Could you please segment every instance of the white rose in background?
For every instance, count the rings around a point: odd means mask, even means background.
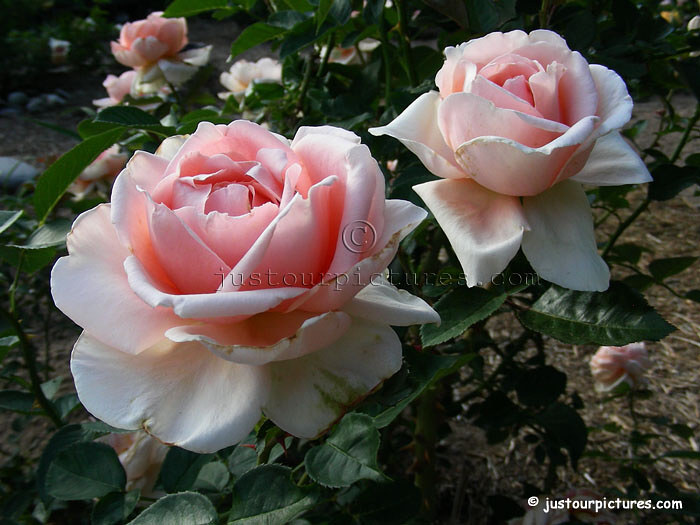
[[[219,98],[226,100],[232,94],[239,103],[244,97],[248,89],[256,82],[282,83],[282,66],[279,61],[271,58],[265,57],[255,62],[251,62],[242,59],[235,62],[231,67],[229,71],[221,73],[220,78],[220,83],[229,91],[218,93]]]
[[[623,382],[632,387],[640,386],[643,382],[645,373],[651,366],[651,362],[648,357],[648,353],[643,342],[627,344],[621,347],[607,346],[600,347],[591,359],[590,366],[597,390],[601,392],[612,391]]]
[[[394,136],[417,155],[430,171],[443,179],[413,187],[426,203],[447,236],[464,269],[469,287],[487,281],[503,270],[521,247],[535,271],[543,278],[570,289],[602,291],[609,286],[609,269],[597,252],[590,207],[581,183],[604,186],[650,182],[651,178],[642,160],[617,132],[631,117],[632,100],[623,81],[616,73],[600,65],[589,65],[579,53],[570,50],[560,35],[542,29],[528,34],[521,31],[491,34],[445,50],[446,60],[435,81],[440,91],[423,94],[389,125],[369,130],[372,134]]]
[[[112,52],[118,62],[135,69],[138,74],[135,82],[139,85],[138,90],[145,93],[156,93],[167,83],[178,85],[187,81],[203,66],[208,62],[212,46],[183,50],[187,44],[187,24],[185,18],[164,18],[161,12],[153,12],[146,19],[128,23],[121,28],[119,40],[111,43]]]
[[[397,251],[399,241],[424,219],[427,212],[406,201],[385,199],[384,176],[367,147],[351,132],[329,126],[300,128],[292,142],[253,123],[239,120],[227,126],[202,122],[192,136],[167,138],[156,153],[136,152],[113,186],[112,201],[78,216],[67,239],[68,256],[59,259],[52,270],[51,285],[55,305],[84,329],[72,352],[71,367],[79,399],[90,413],[117,428],[146,430],[161,441],[199,452],[213,452],[244,439],[263,414],[292,435],[308,438],[318,436],[352,406],[401,368],[402,343],[390,326],[437,322],[440,317],[424,301],[392,286],[382,275]]]
[[[52,37],[48,41],[51,57],[51,63],[54,65],[62,65],[66,63],[70,50],[71,42],[64,40],[56,39]]]
[[[123,73],[118,77],[114,75],[108,75],[103,83],[109,97],[93,100],[93,104],[99,108],[103,108],[121,104],[126,96],[129,95],[136,99],[151,95],[158,95],[162,98],[171,93],[171,89],[166,85],[162,86],[158,93],[145,93],[141,88],[142,86],[137,82],[138,73],[134,70],[130,70]],[[139,107],[145,110],[153,109],[158,104],[148,104],[144,105],[140,104]]]

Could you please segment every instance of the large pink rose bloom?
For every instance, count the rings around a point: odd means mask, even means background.
[[[312,438],[323,432],[351,406],[401,367],[401,342],[390,326],[434,322],[440,318],[425,302],[390,285],[381,274],[395,255],[400,239],[424,219],[426,212],[406,201],[385,200],[383,175],[366,146],[352,133],[333,127],[301,128],[292,142],[248,121],[236,121],[227,126],[202,123],[192,136],[167,139],[155,155],[137,151],[115,182],[111,201],[79,216],[67,240],[69,255],[57,261],[52,273],[52,293],[57,306],[84,329],[72,352],[71,367],[80,400],[93,415],[118,428],[146,430],[162,441],[199,452],[214,451],[244,439],[263,413],[291,435]]]
[[[604,291],[609,285],[609,270],[596,251],[591,211],[581,183],[605,186],[649,182],[651,178],[644,164],[617,131],[631,118],[632,102],[624,83],[616,73],[600,65],[589,65],[579,53],[570,50],[563,39],[551,31],[540,30],[528,34],[518,31],[491,34],[445,50],[446,60],[435,81],[440,91],[423,94],[389,125],[369,130],[376,135],[388,134],[400,140],[441,180],[420,184],[414,188],[431,210],[450,241],[464,269],[469,286],[485,282],[503,270],[521,247],[539,276],[571,289]]]
[[[121,29],[119,40],[111,43],[111,49],[117,61],[126,66],[134,68],[138,68],[155,63],[162,58],[173,57],[188,43],[186,19],[182,18],[164,18],[161,12],[153,12],[146,19],[127,23]]]
[[[624,382],[628,383],[631,388],[642,384],[646,370],[650,368],[651,364],[644,342],[627,344],[621,347],[607,346],[601,346],[591,359],[590,366],[597,390],[603,392],[611,391]]]
[[[212,47],[208,46],[181,51],[188,44],[186,19],[182,18],[164,18],[161,12],[153,12],[146,19],[128,23],[122,27],[119,40],[111,43],[111,50],[116,60],[122,64],[134,68],[138,73],[132,84],[132,91],[143,93],[155,93],[161,90],[166,83],[178,85],[186,81],[194,75],[198,69],[207,63]]]

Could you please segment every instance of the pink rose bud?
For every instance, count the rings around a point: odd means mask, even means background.
[[[212,452],[243,440],[263,414],[291,435],[312,439],[325,431],[349,408],[401,368],[401,342],[390,326],[437,322],[440,317],[424,301],[392,286],[382,275],[396,253],[400,240],[423,220],[427,212],[406,201],[385,199],[384,176],[367,147],[351,132],[328,126],[299,128],[292,142],[249,121],[238,120],[226,126],[202,122],[192,135],[167,138],[155,154],[137,151],[115,181],[111,201],[79,216],[67,238],[68,255],[54,265],[51,282],[54,304],[84,329],[72,352],[71,369],[79,398],[89,412],[116,428],[145,429],[163,442],[199,452]]]
[[[651,365],[644,342],[625,345],[621,347],[607,346],[601,346],[591,359],[590,365],[597,390],[605,392],[612,390],[623,382],[628,383],[632,388],[642,384],[644,373]]]
[[[578,52],[571,51],[564,40],[554,32],[539,29],[529,34],[519,31],[496,33],[445,49],[446,60],[436,77],[437,90],[422,95],[388,126],[370,129],[370,133],[395,137],[420,158],[425,167],[442,179],[414,186],[441,225],[463,267],[469,287],[489,280],[505,268],[521,247],[535,271],[546,280],[577,290],[603,291],[609,286],[609,269],[597,252],[590,206],[581,184],[614,185],[648,182],[652,179],[638,155],[617,132],[630,118],[633,104],[622,78],[604,66],[588,64]]]

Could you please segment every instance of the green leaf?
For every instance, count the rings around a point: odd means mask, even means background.
[[[22,210],[14,211],[10,211],[0,210],[0,233],[2,233],[6,230],[19,219],[23,212]]]
[[[576,469],[578,460],[583,452],[587,442],[587,427],[577,412],[572,408],[562,403],[555,403],[546,408],[545,410],[536,416],[536,421],[544,427],[550,440],[555,444],[567,450],[573,468]]]
[[[2,390],[0,393],[0,409],[4,410],[8,410],[21,413],[31,413],[34,406],[34,397],[33,393],[16,390]]]
[[[120,491],[124,489],[126,482],[126,474],[113,448],[106,444],[94,442],[85,442],[76,444],[58,453],[49,466],[45,481],[48,494],[58,499],[67,501],[88,499],[101,497],[113,491]]]
[[[380,436],[371,417],[364,414],[352,413],[345,416],[331,433],[325,443],[309,450],[304,459],[305,468],[311,479],[322,485],[329,487],[346,487],[361,479],[370,479],[376,481],[383,481],[387,479],[377,465],[377,454],[380,443]]]
[[[240,444],[234,448],[234,449],[227,461],[228,468],[235,479],[240,477],[256,466],[257,462],[257,451],[251,446],[247,446]]]
[[[565,391],[567,382],[567,375],[553,367],[547,365],[538,368],[527,370],[519,377],[516,386],[516,391],[519,401],[524,404],[530,406],[545,406],[556,401]]]
[[[36,249],[28,250],[14,246],[0,246],[0,258],[7,262],[13,266],[18,267],[21,259],[22,267],[22,271],[30,274],[42,268],[51,263],[54,259],[56,251],[54,248]]]
[[[213,454],[199,454],[182,449],[178,447],[171,447],[168,451],[159,474],[160,482],[165,490],[169,493],[182,492],[191,489],[200,471],[204,465],[212,460]]]
[[[203,466],[200,470],[196,479],[192,488],[198,491],[212,492],[216,493],[224,491],[231,477],[227,467],[220,461],[211,461]]]
[[[50,465],[56,456],[62,451],[72,446],[77,443],[90,441],[96,437],[106,433],[101,427],[95,427],[90,423],[86,423],[82,425],[74,424],[64,426],[53,435],[44,449],[42,453],[36,475],[38,490],[41,497],[45,502],[49,500],[49,496],[47,490],[45,481],[46,475]]]
[[[289,468],[276,465],[263,465],[252,470],[240,478],[234,486],[233,501],[228,523],[230,525],[285,525],[304,512],[314,507],[319,500],[320,495],[317,487],[300,487],[291,482],[291,472]]]
[[[175,0],[167,6],[163,14],[164,17],[186,17],[208,11],[220,9],[229,7],[227,0]]]
[[[36,250],[47,248],[64,246],[66,241],[66,235],[70,232],[72,224],[72,220],[60,218],[48,223],[44,224],[32,233],[25,244],[20,246],[16,245],[8,245],[16,248]]]
[[[700,184],[700,168],[693,166],[689,166],[681,167],[669,164],[662,164],[652,170],[653,181],[649,185],[649,196],[652,200],[661,201],[669,200],[674,197],[684,189],[693,185]]]
[[[609,289],[605,292],[585,292],[569,290],[553,285],[534,303],[531,309],[518,314],[520,321],[529,329],[549,335],[566,343],[575,344],[591,344],[621,346],[626,344],[645,340],[658,341],[673,331],[675,327],[665,321],[646,301],[639,293],[618,282],[611,282]]]
[[[320,0],[318,7],[315,12],[316,22],[316,33],[318,33],[321,27],[325,21],[328,15],[333,4],[333,0]]]
[[[284,28],[272,26],[263,22],[257,22],[245,28],[233,43],[231,49],[231,56],[235,57],[241,53],[253,47],[268,41],[285,32]]]
[[[282,28],[288,30],[292,29],[299,24],[305,22],[309,17],[308,15],[292,10],[283,10],[272,14],[267,21],[269,25]]]
[[[180,492],[182,493],[168,495],[159,499],[128,524],[129,525],[213,525],[218,524],[218,518],[216,510],[208,498],[200,494],[192,492]]]
[[[159,120],[151,114],[133,106],[112,106],[104,109],[98,112],[93,122],[99,124],[109,124],[115,126],[147,130],[167,136],[172,136],[175,132],[175,128],[168,126],[163,126]]]
[[[675,257],[671,258],[659,259],[653,261],[649,264],[648,268],[653,277],[659,281],[662,281],[668,277],[672,276],[681,272],[692,265],[697,259],[697,257]]]
[[[426,324],[421,327],[421,338],[424,346],[433,346],[444,342],[460,335],[475,323],[485,318],[497,310],[507,298],[506,292],[497,294],[485,289],[477,287],[459,287],[441,298],[435,305],[436,311],[440,314],[441,322],[439,326],[435,324]]]
[[[329,13],[329,14],[339,27],[347,23],[350,18],[352,10],[352,6],[349,0],[333,0]],[[322,24],[318,24],[317,34],[320,30]]]
[[[411,520],[420,513],[421,492],[411,483],[404,480],[392,483],[368,483],[366,489],[353,499],[349,509],[356,523],[364,525],[402,525],[415,522]]]
[[[69,186],[82,171],[86,167],[101,153],[120,139],[124,132],[124,128],[120,127],[91,137],[79,144],[63,155],[42,174],[38,181],[34,196],[34,204],[39,221],[43,222]]]
[[[121,523],[126,520],[136,507],[140,497],[140,490],[134,490],[126,493],[118,492],[113,492],[108,494],[99,500],[94,506],[91,517],[91,525],[116,525]]]
[[[428,387],[441,378],[454,372],[473,358],[475,354],[453,355],[438,355],[427,352],[420,352],[410,349],[405,349],[404,354],[405,363],[401,370],[384,383],[383,388],[368,398],[359,410],[373,417],[375,428],[383,428],[388,425],[415,399]]]

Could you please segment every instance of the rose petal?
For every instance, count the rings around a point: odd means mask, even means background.
[[[67,237],[69,256],[60,258],[54,265],[51,276],[51,292],[57,307],[79,325],[90,330],[93,336],[121,351],[135,354],[142,351],[161,339],[165,330],[179,324],[179,318],[166,308],[152,308],[135,295],[129,286],[122,264],[125,258],[129,256],[129,251],[120,244],[110,221],[110,205],[101,205],[82,214],[76,219],[71,232]]]
[[[390,327],[355,319],[346,333],[329,347],[297,359],[281,362],[273,362],[265,366],[270,375],[270,393],[263,405],[264,414],[282,429],[298,437],[311,438],[318,436],[353,405],[375,388],[385,379],[397,372],[401,366],[401,341]]]
[[[138,38],[132,43],[130,51],[142,57],[146,63],[153,63],[163,56],[168,53],[168,44],[160,41],[154,36],[148,36],[144,38]]]
[[[342,312],[329,312],[319,316],[303,312],[296,311],[285,314],[270,312],[260,314],[237,323],[229,324],[211,324],[182,326],[169,329],[165,336],[176,342],[198,341],[219,357],[236,363],[259,366],[274,361],[283,361],[297,358],[316,351],[332,343],[344,333],[350,325],[350,317]]]
[[[243,440],[253,428],[260,416],[260,406],[265,401],[267,380],[264,369],[234,363],[220,359],[197,343],[176,344],[166,339],[136,356],[126,354],[101,343],[84,331],[75,346],[71,358],[71,369],[78,395],[82,403],[91,414],[114,427],[125,429],[143,429],[168,445],[175,445],[199,453],[213,452]]]
[[[520,196],[538,195],[554,184],[567,162],[593,132],[598,121],[598,117],[592,116],[579,121],[565,133],[553,141],[539,148],[530,148],[508,139],[493,137],[478,137],[459,146],[456,151],[456,158],[464,168],[481,185],[491,190],[505,195]],[[585,162],[585,155],[580,158]]]
[[[187,319],[220,318],[220,322],[226,322],[228,317],[232,320],[240,320],[253,315],[270,310],[284,301],[292,299],[304,293],[308,289],[291,287],[282,288],[259,289],[248,291],[226,292],[221,289],[216,293],[191,294],[185,295],[173,294],[162,291],[136,257],[130,256],[124,262],[124,266],[131,288],[142,300],[153,307],[160,306],[171,308],[179,317]],[[226,277],[223,273],[219,273],[216,278],[220,281]]]
[[[465,272],[468,286],[480,285],[490,281],[492,277],[502,271],[517,252],[520,246],[524,231],[528,229],[528,223],[517,198],[495,193],[470,180],[451,181],[442,180],[429,182],[414,186],[414,190],[422,198],[437,220],[447,237]]]
[[[392,136],[400,141],[421,160],[427,169],[439,177],[456,179],[467,177],[466,173],[457,165],[454,154],[445,141],[438,126],[438,108],[441,103],[440,95],[436,92],[430,92],[420,96],[393,121],[386,126],[368,129],[370,133],[375,136],[386,135]]]
[[[323,312],[339,309],[351,299],[362,289],[370,283],[373,277],[384,271],[395,255],[398,249],[399,242],[424,220],[427,215],[425,211],[409,202],[395,199],[385,201],[384,230],[371,247],[372,249],[363,254],[365,258],[346,271],[317,285],[306,293],[287,305],[288,309],[301,308],[306,311],[315,312]]]
[[[573,181],[562,181],[540,195],[523,199],[523,208],[531,229],[523,235],[522,247],[527,258],[536,272],[546,280],[567,288],[588,291],[603,291],[608,288],[610,275],[608,267],[597,252],[592,216],[587,198],[580,185]]]
[[[380,274],[373,277],[369,285],[364,288],[348,303],[343,307],[343,311],[355,317],[396,326],[409,326],[415,324],[433,323],[440,322],[440,316],[426,302],[404,290],[396,288]]]
[[[597,140],[585,166],[571,179],[580,183],[602,186],[612,186],[628,184],[637,184],[651,182],[652,178],[645,164],[636,152],[622,137],[618,132],[613,131]]]
[[[462,144],[478,137],[500,137],[511,140],[532,148],[537,148],[550,143],[565,132],[568,128],[552,121],[535,117],[508,109],[499,108],[491,101],[470,93],[454,93],[443,100],[438,109],[438,126],[447,144],[455,151]]]

